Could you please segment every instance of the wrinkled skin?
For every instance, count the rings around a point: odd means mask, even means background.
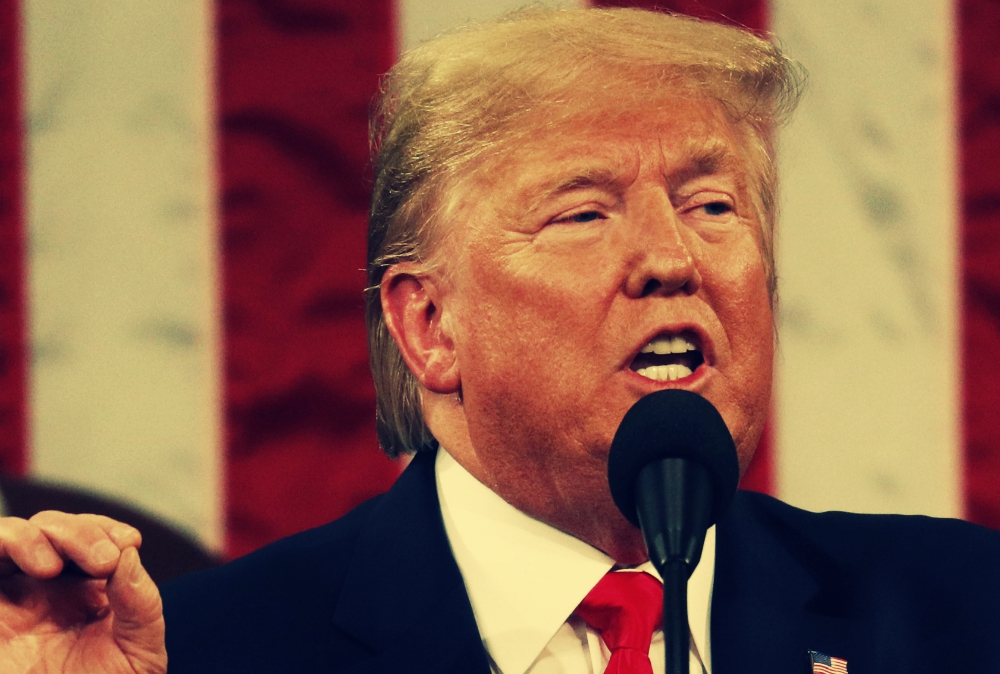
[[[0,519],[0,658],[5,674],[56,672],[98,674],[157,674],[167,671],[162,606],[157,589],[141,565],[136,548],[141,544],[141,536],[136,529],[101,516],[43,512],[27,520],[11,517]],[[62,574],[69,561],[76,567]]]
[[[462,186],[444,225],[437,268],[427,271],[406,263],[390,271],[382,286],[387,322],[422,385],[425,414],[432,432],[466,469],[518,509],[587,541],[625,564],[646,559],[640,532],[624,520],[611,501],[605,473],[611,439],[627,409],[645,394],[669,387],[700,392],[719,409],[736,441],[742,466],[746,466],[758,441],[769,404],[773,348],[772,319],[758,225],[751,209],[741,148],[721,111],[712,104],[677,98],[649,111],[609,110],[528,140]],[[630,367],[638,351],[656,335],[692,334],[700,344],[706,362],[691,375],[668,383],[642,377]]]

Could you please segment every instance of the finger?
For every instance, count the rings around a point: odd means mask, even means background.
[[[118,562],[121,551],[105,529],[108,525],[105,518],[89,515],[79,515],[50,511],[44,511],[33,516],[28,522],[39,528],[60,556],[75,563],[84,573],[96,577],[106,577],[113,572]]]
[[[0,518],[0,575],[7,575],[20,570],[32,577],[41,578],[50,578],[59,574],[64,566],[57,551],[39,527],[24,519],[12,517]]]
[[[123,550],[128,547],[140,548],[142,543],[142,537],[139,530],[125,523],[118,521],[106,516],[93,514],[81,514],[77,516],[85,521],[92,522],[103,530],[114,543],[118,546],[119,550]]]
[[[139,530],[127,524],[102,515],[90,514],[74,515],[83,523],[90,522],[102,529],[113,543],[121,550],[130,547],[140,548],[142,543],[142,537]],[[62,573],[83,576],[90,575],[70,559],[64,566]]]
[[[161,599],[157,588],[141,563],[136,548],[125,548],[116,570],[109,580],[106,587],[110,607],[113,613],[112,633],[119,646],[137,672],[166,672],[165,628]]]

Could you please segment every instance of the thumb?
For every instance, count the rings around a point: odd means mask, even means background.
[[[137,672],[166,672],[165,629],[161,599],[157,588],[141,563],[136,547],[128,547],[122,552],[116,569],[107,584],[107,595],[113,615],[112,635],[122,652]]]

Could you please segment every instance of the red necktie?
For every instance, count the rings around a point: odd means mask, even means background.
[[[615,572],[606,574],[590,592],[575,611],[588,625],[601,632],[602,639],[612,652],[605,674],[652,674],[652,667],[648,655],[653,632],[662,622],[663,591],[660,582],[646,572]]]

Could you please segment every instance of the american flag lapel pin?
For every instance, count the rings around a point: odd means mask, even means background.
[[[812,667],[812,674],[848,674],[847,661],[843,659],[826,655],[817,651],[808,651]]]

